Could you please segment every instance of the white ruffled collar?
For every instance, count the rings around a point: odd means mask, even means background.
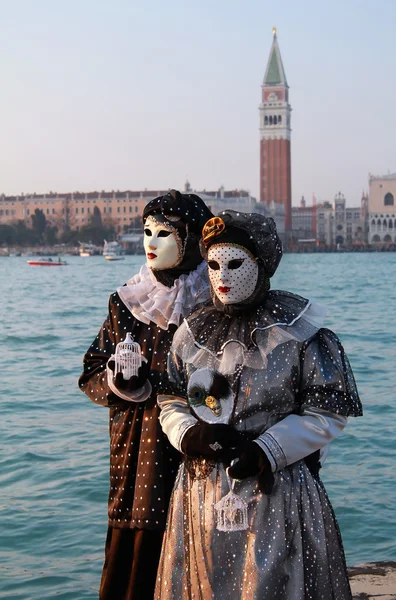
[[[137,274],[129,280],[125,286],[120,287],[117,291],[121,299],[136,319],[147,324],[152,322],[162,329],[167,330],[172,323],[178,327],[184,317],[188,315],[198,303],[204,302],[210,298],[210,291],[206,265],[204,261],[194,271],[175,280],[174,285],[170,288],[157,281],[151,269],[145,263]]]

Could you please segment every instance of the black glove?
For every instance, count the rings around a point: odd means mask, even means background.
[[[272,490],[274,479],[270,462],[264,451],[260,447],[256,442],[249,442],[240,448],[237,462],[228,468],[227,472],[232,479],[242,479],[257,476],[260,491],[269,495]]]
[[[129,379],[125,380],[121,372],[117,373],[113,379],[114,384],[119,390],[129,392],[133,392],[143,387],[148,378],[148,363],[143,361],[141,365],[138,370],[138,376],[133,376]],[[114,360],[110,360],[108,363],[109,368],[114,372],[115,368],[115,364]]]
[[[314,478],[318,478],[319,474],[319,470],[320,470],[322,466],[320,460],[320,450],[318,450],[309,455],[304,459],[307,466],[311,473]]]
[[[187,430],[182,439],[181,446],[182,452],[190,457],[202,457],[214,460],[221,461],[225,460],[228,461],[231,450],[241,443],[241,435],[232,426],[225,424],[208,424],[203,422],[199,422]]]

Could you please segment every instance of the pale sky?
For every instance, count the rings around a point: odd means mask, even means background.
[[[332,199],[339,190],[346,196],[348,205],[359,205],[362,190],[368,189],[368,173],[383,174],[396,171],[396,0],[158,0],[0,0],[0,194],[36,193],[106,190],[183,188],[187,177],[194,189],[243,188],[258,198],[259,182],[259,109],[261,86],[272,41],[272,25],[277,27],[279,44],[290,89],[292,111],[292,177],[293,205],[304,195],[310,205],[313,191],[319,201]]]

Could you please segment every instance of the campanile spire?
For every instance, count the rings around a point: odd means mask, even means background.
[[[292,226],[291,215],[291,150],[290,146],[291,140],[291,107],[289,103],[289,89],[277,39],[277,30],[273,27],[273,40],[262,85],[262,101],[259,107],[260,119],[260,201],[269,205],[273,202],[284,206],[285,216],[285,232],[291,231]]]

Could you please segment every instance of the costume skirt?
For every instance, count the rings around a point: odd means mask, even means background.
[[[275,474],[275,482],[271,495],[267,496],[258,491],[255,477],[235,483],[234,492],[244,498],[248,505],[248,529],[244,531],[219,531],[216,527],[215,504],[230,491],[228,480],[222,464],[217,464],[205,479],[195,478],[185,464],[181,465],[174,488],[162,550],[155,596],[156,600],[352,600],[341,539],[335,516],[322,482],[311,474],[302,460]]]
[[[99,596],[100,600],[153,600],[156,576],[163,535],[163,531],[157,530],[152,531],[136,529],[120,529],[108,527],[105,552],[105,560],[103,569]]]

